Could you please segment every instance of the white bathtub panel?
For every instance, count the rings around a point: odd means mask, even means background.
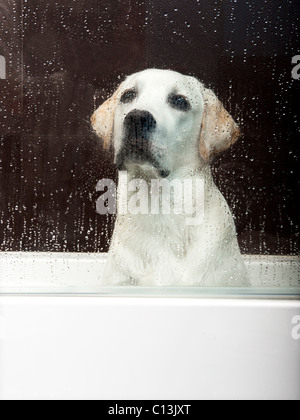
[[[237,300],[100,298],[76,297],[71,298],[31,297],[0,297],[0,399],[222,399],[300,399],[300,341],[293,338],[293,318],[300,313],[300,301]]]

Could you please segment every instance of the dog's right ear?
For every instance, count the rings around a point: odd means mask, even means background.
[[[104,149],[108,150],[111,146],[113,131],[114,119],[116,107],[121,86],[120,86],[113,95],[113,96],[104,102],[94,113],[91,118],[92,127],[100,138],[103,140]]]

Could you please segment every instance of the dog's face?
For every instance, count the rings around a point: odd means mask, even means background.
[[[170,71],[152,69],[135,74],[127,78],[120,86],[112,97],[101,106],[92,117],[92,124],[95,130],[103,140],[105,148],[114,147],[115,162],[119,170],[130,169],[137,167],[144,171],[155,170],[158,176],[166,177],[182,168],[197,169],[207,163],[214,154],[226,149],[237,140],[239,133],[238,127],[214,94],[194,78]]]

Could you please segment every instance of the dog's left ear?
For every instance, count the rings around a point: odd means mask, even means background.
[[[200,154],[205,161],[209,161],[214,156],[221,152],[226,150],[237,141],[241,134],[241,130],[216,96],[211,90],[204,88],[202,93],[204,100],[204,111],[200,137]]]
[[[91,118],[92,127],[100,138],[103,140],[104,149],[108,150],[111,146],[113,131],[114,120],[115,112],[116,107],[118,98],[118,94],[120,90],[120,86],[116,91],[111,98],[110,98],[99,107],[94,113]]]

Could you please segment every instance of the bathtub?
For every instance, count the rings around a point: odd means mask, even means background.
[[[244,256],[252,286],[246,289],[156,288],[100,288],[99,281],[107,256],[103,254],[59,254],[5,253],[0,255],[0,399],[72,399],[121,399],[183,400],[216,399],[300,399],[300,260],[296,257]]]

